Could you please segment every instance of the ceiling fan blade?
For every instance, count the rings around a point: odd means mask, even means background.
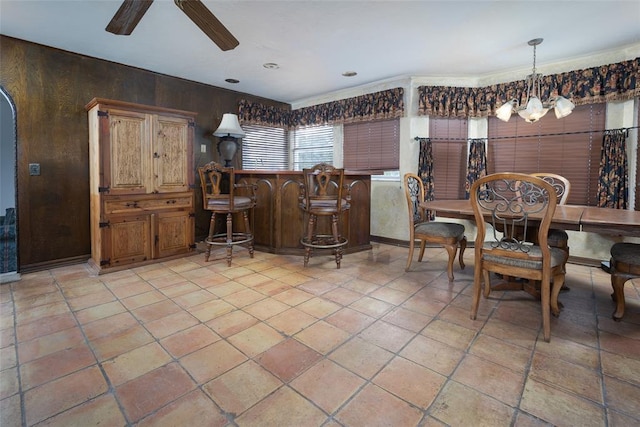
[[[124,0],[120,7],[104,30],[119,35],[130,35],[148,9],[154,0]]]
[[[238,46],[239,42],[215,16],[209,10],[200,0],[174,0],[175,4],[223,51],[231,50]]]

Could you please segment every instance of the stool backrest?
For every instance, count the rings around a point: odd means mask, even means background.
[[[225,167],[218,163],[212,161],[203,166],[198,167],[198,171],[200,179],[204,209],[209,209],[211,200],[223,200],[228,201],[231,209],[233,209],[235,176],[233,167]]]
[[[303,190],[301,203],[307,207],[314,207],[319,208],[324,207],[328,210],[333,210],[339,213],[345,208],[346,201],[343,196],[344,186],[344,169],[335,167],[326,163],[321,163],[309,168],[303,169]]]

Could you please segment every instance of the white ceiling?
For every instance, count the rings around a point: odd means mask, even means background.
[[[170,0],[155,0],[130,37],[114,35],[103,30],[121,4],[120,0],[63,1],[59,0],[0,0],[0,34],[86,55],[289,103],[293,103],[344,89],[410,77],[447,78],[478,78],[508,71],[531,69],[533,49],[527,45],[528,40],[542,36],[545,42],[536,49],[539,68],[570,59],[585,60],[590,54],[615,55],[616,61],[635,58],[640,50],[640,0],[488,1],[365,1],[347,0],[285,1],[203,0],[206,5],[241,43],[234,50],[223,52]],[[264,63],[278,63],[279,69],[265,69]],[[342,77],[344,71],[357,71],[357,77]],[[238,84],[226,83],[227,77],[241,80]]]

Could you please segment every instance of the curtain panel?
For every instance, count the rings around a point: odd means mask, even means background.
[[[541,100],[557,96],[563,96],[572,100],[575,105],[581,105],[614,101],[630,100],[640,95],[640,58],[627,61],[542,77]],[[521,106],[526,98],[526,82],[524,78],[522,80],[479,88],[439,86],[418,86],[418,115],[426,115],[440,117],[486,117],[495,114],[495,110],[505,102],[516,98]]]
[[[306,126],[314,125],[347,124],[351,123],[399,118],[404,115],[404,89],[399,87],[387,90],[331,102],[290,111],[244,100],[239,102],[239,119],[241,123],[255,124],[293,129]]]
[[[421,179],[423,183],[425,192],[424,199],[426,201],[430,201],[434,200],[434,179],[433,174],[434,160],[433,155],[432,142],[430,138],[418,138],[420,146],[419,151],[418,175]],[[430,211],[426,212],[428,221],[435,219],[435,213]]]
[[[615,130],[608,130],[604,133],[601,155],[598,186],[598,206],[602,207],[622,209],[627,209],[628,191],[628,167],[626,151],[626,138],[629,132],[625,129],[617,129]]]
[[[465,185],[465,198],[470,199],[470,189],[474,182],[480,178],[487,175],[487,164],[486,149],[487,139],[483,138],[477,139],[469,139],[470,144],[468,161],[467,174]]]

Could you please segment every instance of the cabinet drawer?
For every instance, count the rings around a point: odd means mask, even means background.
[[[193,199],[191,194],[183,194],[177,195],[169,195],[157,196],[153,198],[128,198],[106,199],[104,202],[104,210],[105,214],[112,214],[129,213],[147,211],[152,211],[183,208],[192,208],[193,204]]]

